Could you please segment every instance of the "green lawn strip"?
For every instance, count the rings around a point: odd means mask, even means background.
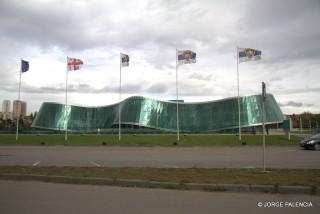
[[[317,129],[305,129],[301,131],[300,130],[296,131],[292,131],[291,133],[294,134],[312,134],[317,133]]]
[[[49,145],[100,145],[131,146],[174,146],[174,142],[176,142],[176,135],[172,134],[167,134],[155,135],[153,134],[123,135],[121,141],[118,140],[118,135],[98,135],[90,134],[92,135],[70,134],[67,141],[64,140],[64,135],[20,135],[18,141],[15,140],[15,135],[11,134],[12,135],[0,135],[0,145],[42,145],[40,144]],[[248,145],[262,145],[262,135],[243,135],[240,143],[236,135],[201,135],[189,134],[187,135],[181,135],[180,140],[178,143],[179,146],[231,146],[239,146],[243,141]],[[299,142],[300,138],[296,136],[292,136],[289,142],[286,137],[281,135],[269,135],[265,137],[267,145],[295,145]]]
[[[292,169],[268,169],[268,173],[261,172],[261,169],[216,169],[194,168],[181,168],[177,169],[169,168],[149,168],[123,167],[119,168],[99,167],[43,167],[21,166],[0,166],[0,173],[12,173],[27,174],[46,175],[65,176],[88,177],[113,178],[120,179],[133,179],[168,182],[202,183],[229,184],[248,184],[281,185],[289,185],[316,186],[320,186],[320,170],[316,169],[312,170]]]

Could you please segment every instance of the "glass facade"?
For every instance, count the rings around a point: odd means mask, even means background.
[[[163,101],[142,97],[135,96],[126,99],[119,103],[101,107],[85,107],[73,106],[55,103],[43,103],[31,127],[54,130],[65,130],[67,126],[69,131],[91,132],[99,129],[107,129],[113,127],[118,126],[119,110],[121,111],[121,124],[132,125],[169,131],[174,131],[177,129],[176,118],[176,102],[172,101]],[[179,127],[182,132],[208,132],[219,131],[238,128],[238,97],[221,100],[195,103],[189,103],[179,102]],[[241,127],[260,126],[262,122],[262,100],[261,95],[248,96],[240,97],[241,117]],[[265,120],[266,124],[279,123],[283,122],[284,117],[277,103],[272,94],[268,94],[265,107]]]

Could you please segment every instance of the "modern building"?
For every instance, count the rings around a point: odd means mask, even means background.
[[[119,123],[119,112],[121,112],[121,126],[124,127],[132,126],[173,132],[177,130],[177,103],[173,101],[162,101],[143,97],[135,96],[126,99],[119,103],[111,105],[99,107],[87,107],[73,106],[55,103],[43,103],[31,127],[43,129],[56,130],[65,130],[67,126],[69,131],[80,132],[91,132],[100,129],[105,129],[118,127]],[[183,132],[201,132],[206,133],[233,130],[238,129],[238,97],[213,101],[192,103],[184,102],[178,102],[179,108],[179,129]],[[241,128],[247,128],[261,126],[263,120],[262,111],[262,99],[261,95],[253,95],[240,97],[240,104]],[[267,94],[265,106],[265,124],[272,124],[282,123],[284,117],[277,103],[272,94]]]
[[[18,100],[14,100],[13,103],[13,119],[16,119],[18,117],[22,117],[22,118],[26,116],[27,112],[27,103],[23,101]]]
[[[2,117],[0,117],[4,120],[10,119],[9,115],[10,111],[10,100],[3,100],[2,105]]]

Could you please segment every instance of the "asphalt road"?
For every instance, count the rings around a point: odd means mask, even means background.
[[[94,214],[108,213],[115,214],[124,214],[128,213],[133,214],[171,214],[169,213],[177,214],[181,213],[185,214],[220,213],[243,213],[247,214],[254,213],[288,213],[292,214],[311,213],[319,213],[320,207],[320,197],[305,195],[296,195],[241,193],[228,193],[185,191],[153,189],[115,187],[105,186],[75,185],[46,183],[25,181],[0,181],[0,213],[23,214],[57,214],[55,213],[81,214],[87,213]],[[298,208],[296,202],[301,204]],[[260,201],[261,207],[257,206]]]
[[[0,165],[60,166],[98,166],[121,167],[127,166],[134,167],[193,167],[216,168],[250,168],[261,167],[262,163],[262,148],[257,146],[231,147],[161,147],[81,147],[47,146],[0,146]],[[305,151],[293,146],[283,147],[285,146],[277,147],[273,146],[266,149],[266,166],[272,168],[297,168],[320,169],[320,151]]]

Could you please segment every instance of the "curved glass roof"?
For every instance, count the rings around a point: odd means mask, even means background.
[[[110,128],[119,125],[119,108],[121,112],[121,124],[128,124],[168,131],[175,131],[177,127],[176,114],[176,102],[172,101],[162,101],[138,96],[134,96],[126,99],[119,103],[111,105],[98,107],[84,107],[44,102],[41,107],[31,127],[55,130],[65,130],[67,126],[69,131],[75,131],[88,132],[95,131],[99,128],[104,129]],[[190,103],[178,102],[179,108],[179,130],[186,132],[210,132],[238,128],[238,97],[220,100],[195,103]],[[262,121],[262,110],[261,95],[254,95],[240,97],[241,117],[241,127],[247,127],[261,125]],[[265,120],[266,124],[283,122],[284,117],[277,103],[272,94],[267,94]]]

